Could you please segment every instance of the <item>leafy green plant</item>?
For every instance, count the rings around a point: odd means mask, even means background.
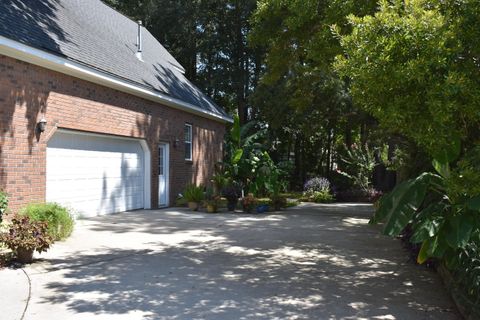
[[[222,189],[227,185],[229,184],[229,180],[225,175],[221,173],[216,173],[218,174],[213,175],[210,181],[212,182],[213,186],[213,193],[218,194],[219,194]]]
[[[55,203],[43,203],[41,204],[29,204],[20,210],[20,215],[29,217],[33,221],[47,222],[48,226],[48,234],[55,240],[63,240],[70,236],[73,230],[74,224],[74,220],[68,209]]]
[[[254,157],[251,162],[252,174],[254,174],[247,189],[258,196],[264,196],[277,197],[281,192],[285,190],[286,182],[283,177],[284,173],[273,161],[267,152],[264,152]]]
[[[8,201],[9,203],[8,197],[6,193],[2,191],[0,191],[0,222],[1,224],[4,215],[7,211],[8,207]]]
[[[312,198],[313,201],[317,203],[330,203],[334,201],[334,197],[333,196],[329,191],[325,190],[321,191],[318,191],[313,193]]]
[[[182,194],[179,194],[175,200],[175,206],[180,207],[184,207],[187,203],[187,201]]]
[[[6,245],[9,249],[16,251],[20,248],[27,250],[34,250],[40,253],[46,251],[53,242],[53,238],[49,235],[47,222],[35,221],[26,216],[15,216],[12,220],[8,232],[0,235],[0,241]]]
[[[453,271],[454,278],[456,282],[457,289],[462,290],[467,296],[470,303],[470,308],[478,308],[475,310],[469,310],[471,314],[480,315],[480,311],[478,303],[480,298],[480,238],[478,233],[474,240],[470,241],[465,247],[459,250],[458,257],[458,264]]]
[[[452,197],[449,193],[448,185],[452,177],[452,171],[449,164],[456,159],[460,153],[460,145],[458,141],[448,149],[444,149],[432,163],[438,174],[426,172],[415,178],[401,183],[390,193],[380,199],[379,207],[370,223],[385,221],[384,234],[396,237],[408,224],[412,224],[413,234],[410,241],[414,243],[421,243],[421,248],[417,258],[417,263],[423,263],[430,258],[443,258],[449,267],[454,267],[458,262],[457,252],[468,244],[472,236],[480,230],[480,195],[473,196],[466,193],[462,196]]]
[[[288,208],[297,206],[299,205],[299,201],[295,199],[291,200],[293,199],[287,199],[286,207]]]
[[[217,212],[219,204],[221,199],[220,195],[215,193],[212,188],[207,188],[205,195],[204,205],[207,207],[207,211],[211,213]]]
[[[185,199],[189,202],[197,202],[197,203],[201,202],[204,198],[203,187],[199,186],[197,186],[194,184],[188,184],[185,189],[183,195]]]
[[[359,147],[355,143],[349,148],[345,147],[345,155],[340,159],[345,167],[344,171],[337,170],[337,172],[351,180],[354,186],[366,192],[371,188],[371,180],[376,163],[373,151],[366,144]]]
[[[263,149],[263,146],[257,142],[264,133],[263,129],[251,134],[252,129],[256,123],[252,121],[242,126],[240,125],[240,121],[238,115],[235,115],[232,127],[228,133],[226,139],[226,154],[224,162],[225,171],[225,175],[232,180],[246,182],[249,177],[251,156],[258,151]]]

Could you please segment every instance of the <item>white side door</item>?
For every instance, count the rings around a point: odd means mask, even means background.
[[[169,168],[169,148],[168,144],[160,144],[158,150],[158,170],[159,192],[159,207],[163,207],[168,206],[168,202],[169,196],[168,192]]]

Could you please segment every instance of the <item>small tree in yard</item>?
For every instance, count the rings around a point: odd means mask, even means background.
[[[372,184],[371,180],[376,163],[373,151],[371,151],[367,145],[360,147],[355,144],[348,148],[346,146],[346,154],[341,158],[341,162],[345,167],[344,171],[338,170],[337,172],[350,179],[355,187],[366,193],[370,190]]]

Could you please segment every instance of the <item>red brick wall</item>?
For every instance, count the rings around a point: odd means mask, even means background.
[[[157,207],[158,181],[158,154],[157,150],[159,142],[170,142],[170,197],[172,202],[187,182],[206,183],[213,170],[214,163],[221,159],[223,138],[225,129],[224,124],[165,106],[121,92],[0,55],[0,187],[10,195],[10,208],[14,211],[29,202],[45,201],[45,191],[46,149],[48,139],[52,136],[57,128],[63,128],[146,139],[152,155],[152,208]],[[184,161],[183,129],[186,122],[193,124],[193,162]],[[36,124],[44,116],[48,122],[46,131],[40,135],[36,133]],[[176,148],[172,145],[176,137],[181,141]]]

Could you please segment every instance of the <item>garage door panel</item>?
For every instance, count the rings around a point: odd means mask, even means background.
[[[99,201],[103,199],[123,197],[128,198],[137,198],[138,194],[143,192],[143,187],[138,185],[124,188],[114,188],[105,190],[101,188],[92,188],[84,187],[86,188],[79,187],[75,190],[75,194],[72,194],[71,191],[65,188],[56,188],[49,191],[56,194],[55,201],[60,202],[68,202],[93,201]]]
[[[91,216],[141,208],[144,208],[144,152],[139,142],[132,140],[126,140],[108,137],[81,135],[62,131],[55,134],[49,141],[47,151],[47,201],[54,201],[71,207],[84,216]]]

